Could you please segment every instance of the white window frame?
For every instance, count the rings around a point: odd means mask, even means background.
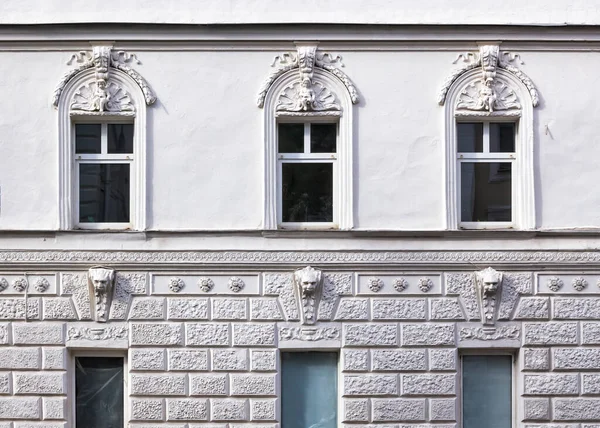
[[[497,120],[490,118],[484,121],[471,118],[463,118],[462,120],[456,119],[455,127],[460,123],[479,123],[483,124],[483,152],[456,152],[457,166],[457,195],[459,215],[459,228],[466,229],[490,229],[515,228],[515,215],[514,211],[516,204],[517,181],[515,176],[517,164],[516,162],[518,150],[517,144],[518,122],[507,118],[500,118]],[[496,162],[511,163],[511,221],[481,221],[465,222],[460,220],[462,213],[462,172],[461,174],[462,163],[493,163]],[[514,140],[515,144],[515,152],[490,152],[490,123],[513,123],[515,126]]]

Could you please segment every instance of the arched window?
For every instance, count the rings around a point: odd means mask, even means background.
[[[358,100],[356,90],[347,76],[338,69],[342,59],[317,51],[317,44],[297,44],[297,52],[285,54],[276,58],[277,69],[268,77],[259,95],[258,105],[264,109],[265,178],[264,191],[264,219],[263,224],[265,229],[289,228],[351,229],[353,225],[352,180],[353,106]]]
[[[143,230],[146,226],[145,208],[146,202],[146,105],[152,104],[156,99],[145,80],[127,64],[136,57],[121,51],[113,51],[111,46],[93,46],[92,52],[81,52],[71,57],[81,65],[64,75],[55,91],[53,103],[58,110],[59,162],[59,229],[124,229]]]
[[[446,206],[448,229],[485,229],[502,228],[535,229],[534,174],[533,167],[533,109],[538,103],[537,91],[529,78],[512,64],[518,57],[506,52],[500,52],[499,45],[481,45],[478,53],[464,55],[470,60],[466,66],[452,74],[443,87],[438,102],[445,107]]]

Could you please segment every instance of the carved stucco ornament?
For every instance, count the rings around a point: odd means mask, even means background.
[[[465,73],[481,66],[481,75],[479,79],[469,83],[460,91],[456,104],[456,114],[461,115],[493,115],[496,111],[504,115],[519,115],[522,106],[520,101],[512,88],[497,77],[497,70],[502,69],[510,73],[522,82],[529,92],[532,104],[535,108],[539,103],[539,95],[531,79],[513,64],[518,60],[522,64],[519,55],[508,52],[501,52],[499,44],[480,45],[478,52],[461,54],[455,63],[462,58],[466,65],[454,71],[444,83],[438,97],[438,104],[444,105],[448,91],[454,82]]]
[[[100,266],[96,266],[89,269],[88,274],[88,287],[90,299],[91,313],[94,320],[100,322],[106,322],[109,316],[115,282],[115,271],[112,269]]]
[[[314,78],[315,68],[326,70],[338,78],[347,89],[353,104],[358,103],[358,94],[354,85],[347,75],[340,70],[343,65],[341,57],[318,51],[316,43],[298,43],[296,52],[288,52],[276,57],[272,65],[275,69],[270,74],[262,86],[258,96],[257,105],[262,109],[268,91],[275,81],[282,75],[291,70],[298,69],[298,79],[284,88],[278,96],[276,107],[276,111],[283,114],[296,115],[325,113],[331,115],[339,115],[342,108],[333,91],[320,82],[316,82]]]
[[[103,46],[93,46],[92,51],[81,51],[72,55],[67,64],[69,65],[74,61],[80,65],[66,73],[61,79],[54,92],[53,99],[53,106],[58,107],[61,96],[68,83],[78,74],[90,68],[94,68],[94,81],[78,88],[70,105],[72,111],[103,113],[113,113],[134,112],[134,107],[129,94],[115,81],[111,79],[111,69],[119,70],[130,76],[138,85],[143,93],[146,104],[151,105],[156,101],[156,97],[146,81],[138,72],[131,68],[128,64],[134,61],[138,64],[140,63],[135,54],[130,54],[124,51],[114,51],[111,46],[105,45]]]
[[[301,324],[310,325],[315,323],[317,319],[317,311],[321,298],[323,277],[322,272],[307,265],[305,268],[295,271],[293,275],[296,294],[299,300],[301,311]]]
[[[502,292],[502,286],[503,274],[489,267],[481,271],[475,273],[475,285],[480,309],[481,321],[484,327],[494,328]]]

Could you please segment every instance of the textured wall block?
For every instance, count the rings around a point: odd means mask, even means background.
[[[438,299],[431,299],[431,305],[430,318],[433,320],[464,320],[465,316],[461,307],[457,299],[449,298],[442,298]]]
[[[207,420],[207,399],[199,399],[192,398],[188,399],[167,399],[167,421],[186,420],[195,420],[199,421],[203,420]]]
[[[429,369],[432,370],[444,371],[445,370],[456,370],[456,365],[457,351],[454,349],[429,349]]]
[[[165,318],[165,302],[163,298],[149,297],[135,297],[131,304],[131,308],[129,312],[129,319],[139,319],[156,320]]]
[[[426,352],[424,349],[412,350],[395,349],[393,350],[371,350],[372,368],[373,371],[420,371],[426,369]]]
[[[252,421],[273,421],[277,420],[277,399],[250,399],[251,417]]]
[[[539,421],[546,421],[550,420],[550,399],[546,398],[526,398],[523,400],[524,414],[524,420]]]
[[[32,394],[49,395],[66,394],[66,375],[63,373],[52,372],[48,373],[40,372],[35,373],[29,372],[17,373],[19,372],[13,372],[13,389],[15,394]]]
[[[256,395],[267,396],[276,394],[276,376],[271,374],[266,375],[252,374],[231,374],[231,395]]]
[[[337,320],[367,320],[369,317],[369,299],[353,298],[345,298],[340,301],[339,306],[334,319]]]
[[[251,370],[256,371],[275,371],[277,368],[277,350],[251,350]]]
[[[192,298],[175,298],[169,297],[167,300],[168,309],[167,310],[167,316],[169,320],[208,320],[208,299]]]
[[[228,391],[227,379],[227,375],[223,374],[203,374],[201,375],[190,375],[190,395],[211,395],[215,396],[223,395],[227,395]]]
[[[0,323],[0,345],[9,343],[9,323]],[[14,344],[14,340],[13,338],[13,342]]]
[[[168,349],[168,370],[177,371],[204,371],[208,370],[208,350],[187,350]]]
[[[600,299],[596,298],[556,298],[553,303],[553,317],[557,319],[591,319],[596,320],[600,319]]]
[[[425,421],[425,399],[372,399],[373,422],[382,421],[401,421]]]
[[[538,323],[524,323],[524,345],[552,345],[573,344],[577,344],[578,338],[577,327],[577,323],[553,322],[542,322]]]
[[[524,393],[530,395],[577,395],[579,392],[579,384],[578,375],[574,374],[541,374],[537,375],[524,375]]]
[[[160,395],[167,395],[171,396],[176,395],[186,395],[186,375],[169,373],[170,374],[131,374],[131,395]]]
[[[43,420],[58,420],[67,418],[67,405],[66,398],[58,397],[43,397]]]
[[[278,302],[277,303],[277,299],[269,298],[262,299],[251,299],[251,320],[272,320],[274,321],[283,320],[283,315]]]
[[[275,324],[233,324],[233,336],[234,346],[275,346]]]
[[[343,421],[348,422],[369,422],[369,400],[365,398],[366,399],[344,399],[343,404]]]
[[[600,369],[600,348],[560,348],[553,350],[553,363],[554,369],[570,369],[574,370],[581,369],[585,370]]]
[[[0,348],[0,369],[41,369],[40,356],[40,348],[34,347],[21,348],[13,347],[11,348]]]
[[[219,371],[244,371],[248,370],[248,350],[244,349],[218,349],[212,351],[212,370]]]
[[[186,345],[191,346],[229,346],[230,344],[229,324],[225,323],[190,323],[186,325]]]
[[[398,382],[397,375],[344,375],[344,396],[355,396],[392,395],[398,395]]]
[[[582,384],[583,394],[588,395],[600,395],[600,374],[592,374],[582,373]]]
[[[129,359],[130,363],[130,370],[165,370],[166,365],[165,362],[165,350],[161,349],[130,349]]]
[[[37,397],[0,397],[0,419],[16,420],[17,419],[39,419],[41,415],[41,399]]]
[[[456,392],[456,384],[455,386],[456,376],[453,374],[418,374],[413,375],[402,375],[402,389],[403,395],[454,395]]]
[[[343,324],[343,337],[345,346],[394,346],[398,344],[397,331],[397,324]]]
[[[411,324],[402,326],[402,346],[430,346],[451,345],[455,345],[455,328],[454,324]]]
[[[27,312],[25,306],[25,300],[22,298],[0,298],[0,319],[7,320],[39,319],[40,317],[40,298],[29,298],[27,304]]]
[[[177,323],[164,324],[162,323],[133,323],[130,325],[131,337],[131,346],[148,346],[157,345],[161,346],[178,345],[182,345],[182,339],[181,324]]]
[[[549,349],[539,348],[535,348],[531,349],[523,349],[523,370],[541,370],[545,371],[549,370],[550,362],[549,353]]]
[[[247,309],[247,304],[246,299],[224,298],[212,298],[212,319],[217,320],[245,320],[248,318]]]
[[[433,398],[429,400],[429,404],[430,420],[435,421],[452,421],[456,420],[456,399],[452,398],[442,399],[433,399]]]
[[[519,302],[515,315],[515,319],[549,319],[549,298],[533,297],[522,297]]]
[[[56,297],[52,298],[43,298],[43,320],[77,320],[78,318],[72,301],[70,297]]]
[[[600,420],[600,399],[593,399],[573,398],[571,399],[556,399],[554,402],[554,419],[558,421],[564,420],[565,421],[596,421]]]
[[[66,370],[67,366],[66,361],[66,348],[48,348],[44,347],[42,350],[42,366],[44,370]]]
[[[343,370],[348,372],[357,371],[369,371],[369,350],[362,350],[345,349],[342,353],[342,358]]]
[[[372,308],[373,319],[382,320],[424,320],[426,317],[426,299],[405,299],[373,299]]]
[[[65,341],[64,334],[64,324],[60,323],[13,323],[13,344],[39,345],[64,345]]]
[[[596,322],[581,322],[582,334],[582,344],[600,344],[600,323]]]
[[[0,372],[0,394],[11,394],[10,372]]]
[[[132,420],[139,420],[162,421],[164,418],[164,403],[162,398],[155,399],[131,399],[131,411],[130,416]]]
[[[248,414],[248,407],[247,400],[233,399],[210,399],[211,411],[211,420],[218,421],[243,421],[249,419]]]

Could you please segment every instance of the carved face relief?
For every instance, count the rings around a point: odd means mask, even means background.
[[[309,266],[305,268],[298,270],[294,273],[294,279],[298,292],[297,294],[300,299],[300,306],[302,309],[302,324],[314,324],[316,321],[316,312],[319,304],[322,279],[322,272]]]
[[[299,270],[295,272],[297,282],[300,286],[301,294],[304,296],[314,295],[321,281],[321,272],[309,266],[309,267]]]
[[[476,284],[482,323],[488,326],[492,326],[494,325],[500,300],[500,296],[502,283],[503,274],[490,267],[476,273]]]
[[[93,284],[96,294],[104,293],[108,290],[114,279],[114,270],[110,269],[102,268],[92,268],[89,272],[89,277]]]
[[[115,279],[115,271],[112,269],[101,267],[94,267],[89,269],[88,274],[89,290],[90,294],[91,310],[95,320],[101,322],[106,322],[108,318],[114,285]]]

